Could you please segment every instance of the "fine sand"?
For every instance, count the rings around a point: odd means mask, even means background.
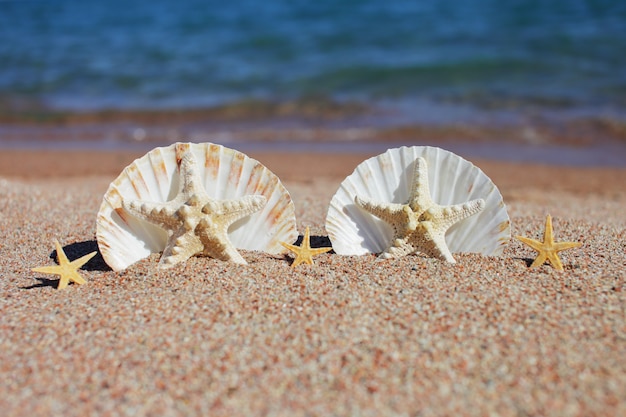
[[[54,239],[60,240],[71,260],[96,249],[95,218],[105,189],[121,170],[141,153],[30,152],[0,151],[0,414],[7,416],[200,415],[204,416],[275,415],[528,416],[626,416],[626,170],[537,166],[473,160],[501,190],[512,221],[512,234],[541,238],[546,214],[552,214],[556,241],[582,241],[582,247],[561,253],[565,271],[557,272],[549,265],[528,269],[536,253],[513,238],[500,257],[458,254],[454,265],[416,255],[379,263],[374,256],[347,257],[329,253],[316,256],[314,266],[290,267],[290,257],[243,251],[249,265],[234,265],[199,257],[166,271],[156,269],[157,254],[119,273],[111,272],[98,255],[80,271],[88,283],[58,291],[56,276],[30,272],[33,267],[53,264]],[[328,202],[341,182],[367,155],[252,154],[281,178],[295,202],[299,231],[310,225],[314,245],[328,245],[324,224]]]

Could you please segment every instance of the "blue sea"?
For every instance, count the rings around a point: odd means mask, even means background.
[[[427,119],[444,121],[461,113],[453,109],[473,109],[484,118],[501,109],[573,116],[603,116],[626,124],[626,0],[264,0],[221,1],[213,0],[170,1],[166,0],[59,0],[37,1],[0,1],[0,103],[6,108],[38,104],[54,109],[87,111],[107,109],[170,109],[201,108],[253,100],[273,102],[318,97],[377,106],[398,107]]]

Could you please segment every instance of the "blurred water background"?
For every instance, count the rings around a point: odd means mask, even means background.
[[[333,143],[368,137],[373,128],[401,141],[425,130],[444,139],[467,134],[470,139],[497,136],[500,142],[540,143],[543,135],[558,144],[560,136],[569,144],[590,144],[583,136],[588,131],[594,143],[623,144],[626,136],[626,2],[619,0],[343,0],[188,1],[150,0],[61,0],[39,1],[0,1],[0,114],[0,142],[17,144],[36,141],[43,123],[50,141],[92,138],[94,144],[130,145],[142,140],[167,141],[180,134],[192,139],[233,140],[263,129],[289,129],[295,139],[285,143],[316,139]],[[177,115],[166,128],[155,129],[172,115]],[[523,133],[505,134],[511,126]],[[197,109],[213,109],[202,116]],[[240,136],[232,132],[244,128]],[[471,132],[476,125],[481,133]]]

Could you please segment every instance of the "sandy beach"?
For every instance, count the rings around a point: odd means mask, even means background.
[[[392,261],[376,262],[375,256],[347,257],[329,253],[316,256],[314,266],[290,267],[291,257],[243,251],[248,266],[235,265],[200,257],[168,270],[156,269],[157,253],[121,272],[112,272],[98,255],[80,271],[88,283],[58,291],[56,276],[31,272],[33,267],[53,264],[54,238],[60,241],[71,260],[97,249],[94,221],[105,190],[123,168],[144,152],[70,152],[1,150],[0,155],[0,312],[0,408],[4,416],[175,415],[231,416],[277,415],[520,416],[524,415],[589,416],[626,415],[626,189],[625,169],[564,167],[472,160],[498,185],[510,214],[512,234],[541,239],[546,215],[552,214],[556,241],[581,241],[582,247],[561,253],[565,271],[558,272],[549,265],[528,269],[536,253],[513,238],[500,257],[456,254],[457,265],[415,255]],[[310,225],[313,244],[329,244],[324,225],[328,202],[345,176],[370,154],[249,153],[279,176],[294,200],[300,234]]]
[[[626,2],[612,1],[338,1],[200,2],[87,0],[79,1],[0,1],[0,417],[89,416],[212,416],[589,417],[626,416],[626,71]],[[294,233],[290,201],[283,193],[266,204],[268,227],[232,229],[233,240],[251,245],[240,251],[247,265],[194,256],[170,269],[159,269],[160,252],[136,262],[111,261],[108,250],[117,239],[125,254],[160,245],[144,242],[159,231],[132,218],[133,207],[110,206],[115,225],[99,247],[95,223],[106,190],[125,168],[154,148],[177,142],[221,144],[258,160],[281,179],[294,204],[298,231]],[[465,248],[488,234],[502,254],[454,253],[455,264],[416,254],[393,260],[378,260],[377,254],[346,256],[330,251],[314,256],[314,265],[293,266],[294,254],[256,252],[282,224],[276,212],[289,215],[287,240],[301,241],[310,228],[312,247],[329,247],[340,222],[325,226],[330,202],[343,181],[364,160],[402,146],[437,146],[473,162],[498,186],[510,219],[511,241],[500,238],[508,223],[491,183],[470,182],[472,169],[447,169],[455,158],[441,152],[427,161],[434,203],[444,204],[445,194],[470,193],[469,204],[441,212],[443,217],[479,210],[485,200],[486,209],[463,221],[480,226],[463,234],[463,225],[448,234],[451,249]],[[560,253],[563,271],[548,263],[532,269],[537,252],[514,236],[541,240],[550,214],[556,241],[581,244]],[[423,168],[414,153],[400,164],[383,161],[381,171],[393,166],[393,176],[361,175],[371,188],[386,187],[394,200],[401,200],[411,179],[405,163]],[[174,166],[154,158],[155,175],[134,177],[135,191],[159,182],[161,201],[174,194]],[[96,253],[80,270],[84,286],[45,272],[69,262],[56,251],[59,244],[72,262]],[[239,169],[216,169],[210,154],[200,171],[218,172],[230,192]],[[244,189],[269,190],[272,176],[246,165],[256,183]],[[197,212],[200,199],[190,197],[180,217]],[[138,226],[150,236],[134,241],[125,231]],[[188,229],[208,228],[209,219],[184,221]],[[239,207],[264,205],[261,197],[248,197]],[[191,160],[178,154],[181,165],[193,172]],[[206,181],[208,194],[222,185]],[[182,240],[198,245],[198,239],[183,234]],[[431,204],[425,196],[412,207]],[[375,235],[360,227],[358,237]],[[424,209],[418,222],[435,212]]]

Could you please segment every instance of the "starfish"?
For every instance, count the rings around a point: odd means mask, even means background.
[[[558,256],[558,252],[568,249],[580,247],[583,244],[579,242],[555,242],[553,236],[552,220],[550,215],[547,215],[545,226],[544,237],[543,242],[533,239],[520,236],[516,236],[517,239],[526,244],[538,252],[538,255],[530,267],[531,268],[537,267],[542,265],[548,260],[556,270],[564,270],[561,260]]]
[[[388,247],[378,257],[384,259],[398,258],[418,251],[430,256],[452,263],[456,262],[447,246],[445,239],[445,233],[454,224],[482,210],[486,204],[483,199],[473,200],[465,203],[448,206],[442,206],[435,203],[431,197],[428,182],[428,171],[425,159],[420,157],[416,161],[411,193],[407,204],[401,204],[373,201],[355,196],[355,204],[392,226],[394,236]]]
[[[87,263],[90,259],[96,255],[95,251],[70,262],[67,257],[58,241],[55,239],[55,244],[56,248],[58,265],[33,268],[32,271],[36,272],[60,275],[60,279],[57,289],[63,289],[68,286],[69,282],[73,282],[79,285],[85,284],[86,282],[84,278],[79,274],[77,270]]]
[[[178,193],[174,199],[164,203],[136,201],[122,201],[123,208],[137,217],[165,229],[168,236],[166,245],[159,263],[161,267],[166,268],[185,261],[192,256],[201,254],[221,260],[242,264],[247,263],[228,238],[228,228],[234,222],[257,211],[265,205],[267,199],[261,195],[249,195],[235,200],[215,200],[209,197],[202,184],[202,180],[195,167],[196,162],[192,153],[188,149],[181,157],[179,165],[180,179]]]
[[[292,245],[284,242],[280,242],[282,246],[283,246],[296,254],[296,256],[292,264],[292,267],[296,267],[302,263],[305,263],[310,265],[314,264],[312,257],[316,255],[330,251],[333,248],[329,247],[317,248],[310,248],[310,236],[309,227],[306,227],[305,232],[301,246]]]

